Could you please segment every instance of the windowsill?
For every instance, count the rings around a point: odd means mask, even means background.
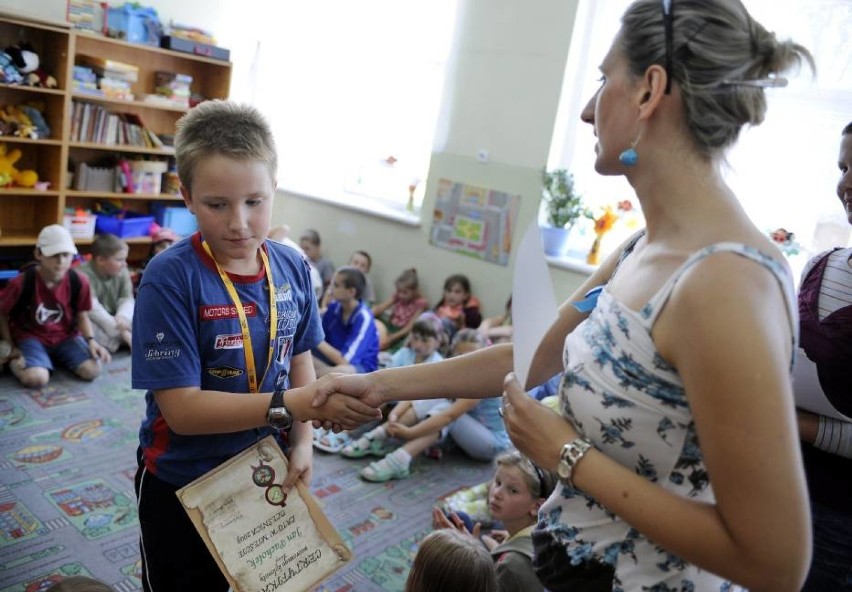
[[[567,270],[579,274],[590,276],[598,267],[590,265],[579,259],[567,256],[563,257],[558,257],[546,256],[547,263],[551,266]]]
[[[279,187],[279,191],[285,192],[306,199],[330,204],[368,215],[388,220],[411,227],[418,227],[422,226],[421,208],[417,208],[413,211],[407,210],[404,206],[380,199],[343,191],[335,192],[324,192],[321,196],[315,193],[291,188]]]

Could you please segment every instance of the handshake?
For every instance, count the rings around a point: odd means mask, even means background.
[[[288,390],[284,399],[289,411],[297,421],[313,421],[314,427],[320,427],[337,432],[354,429],[362,425],[381,418],[380,406],[384,403],[380,390],[367,374],[343,374],[331,373],[308,385]]]

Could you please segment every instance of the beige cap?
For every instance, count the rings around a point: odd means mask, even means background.
[[[49,257],[61,253],[66,253],[77,254],[78,252],[73,239],[69,231],[64,227],[57,224],[53,224],[43,228],[39,234],[36,245],[43,255]]]

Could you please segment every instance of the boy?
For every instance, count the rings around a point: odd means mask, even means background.
[[[267,239],[276,183],[277,157],[271,130],[262,115],[252,107],[216,100],[199,104],[178,122],[175,142],[182,197],[197,219],[199,232],[155,256],[144,273],[137,297],[137,312],[134,316],[132,380],[134,388],[146,389],[147,411],[140,430],[139,464],[135,482],[140,522],[143,590],[165,591],[199,590],[224,592],[229,586],[175,495],[175,491],[267,436],[275,434],[289,456],[289,474],[277,478],[288,492],[298,478],[308,485],[312,467],[311,426],[302,422],[312,419],[331,421],[349,429],[377,417],[377,412],[356,401],[339,396],[329,407],[310,408],[313,390],[305,387],[315,380],[310,349],[322,340],[322,329],[306,263],[295,250]]]
[[[131,346],[131,325],[135,304],[132,281],[127,266],[128,245],[115,234],[106,233],[97,236],[93,242],[91,249],[92,258],[78,268],[89,278],[93,296],[90,317],[93,325],[95,340],[105,347],[109,352],[115,353],[121,345]]]
[[[0,340],[14,344],[11,351],[0,363],[8,361],[11,372],[27,388],[41,388],[48,384],[54,361],[69,369],[82,379],[91,381],[101,373],[101,364],[110,362],[110,354],[94,340],[91,323],[87,313],[91,308],[91,296],[89,284],[86,277],[69,268],[77,250],[70,233],[62,225],[50,225],[40,230],[35,251],[37,263],[12,279],[0,295]]]
[[[301,236],[299,242],[300,247],[308,257],[313,265],[319,272],[323,282],[323,292],[328,288],[335,270],[334,265],[331,260],[322,256],[321,247],[321,239],[319,234],[316,230],[308,229]]]
[[[379,339],[373,316],[369,306],[361,301],[365,283],[364,274],[353,267],[342,267],[334,274],[330,288],[332,300],[322,316],[322,326],[327,338],[315,348],[315,366],[318,377],[332,372],[351,373],[366,373],[378,369]]]

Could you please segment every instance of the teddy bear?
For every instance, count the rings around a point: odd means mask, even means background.
[[[4,52],[12,58],[13,64],[24,78],[24,83],[30,86],[49,88],[57,88],[58,84],[55,78],[39,68],[40,62],[38,54],[31,44],[24,42],[17,45],[7,47]]]
[[[7,105],[0,110],[0,119],[3,123],[2,129],[4,135],[12,135],[25,138],[36,139],[40,136],[32,121],[25,111],[18,107],[13,105]]]
[[[15,163],[21,158],[21,151],[17,149],[7,152],[8,149],[5,143],[0,142],[0,186],[8,186],[13,185],[26,188],[31,188],[35,186],[38,181],[38,176],[36,172],[32,170],[26,170],[20,171],[15,167]]]

